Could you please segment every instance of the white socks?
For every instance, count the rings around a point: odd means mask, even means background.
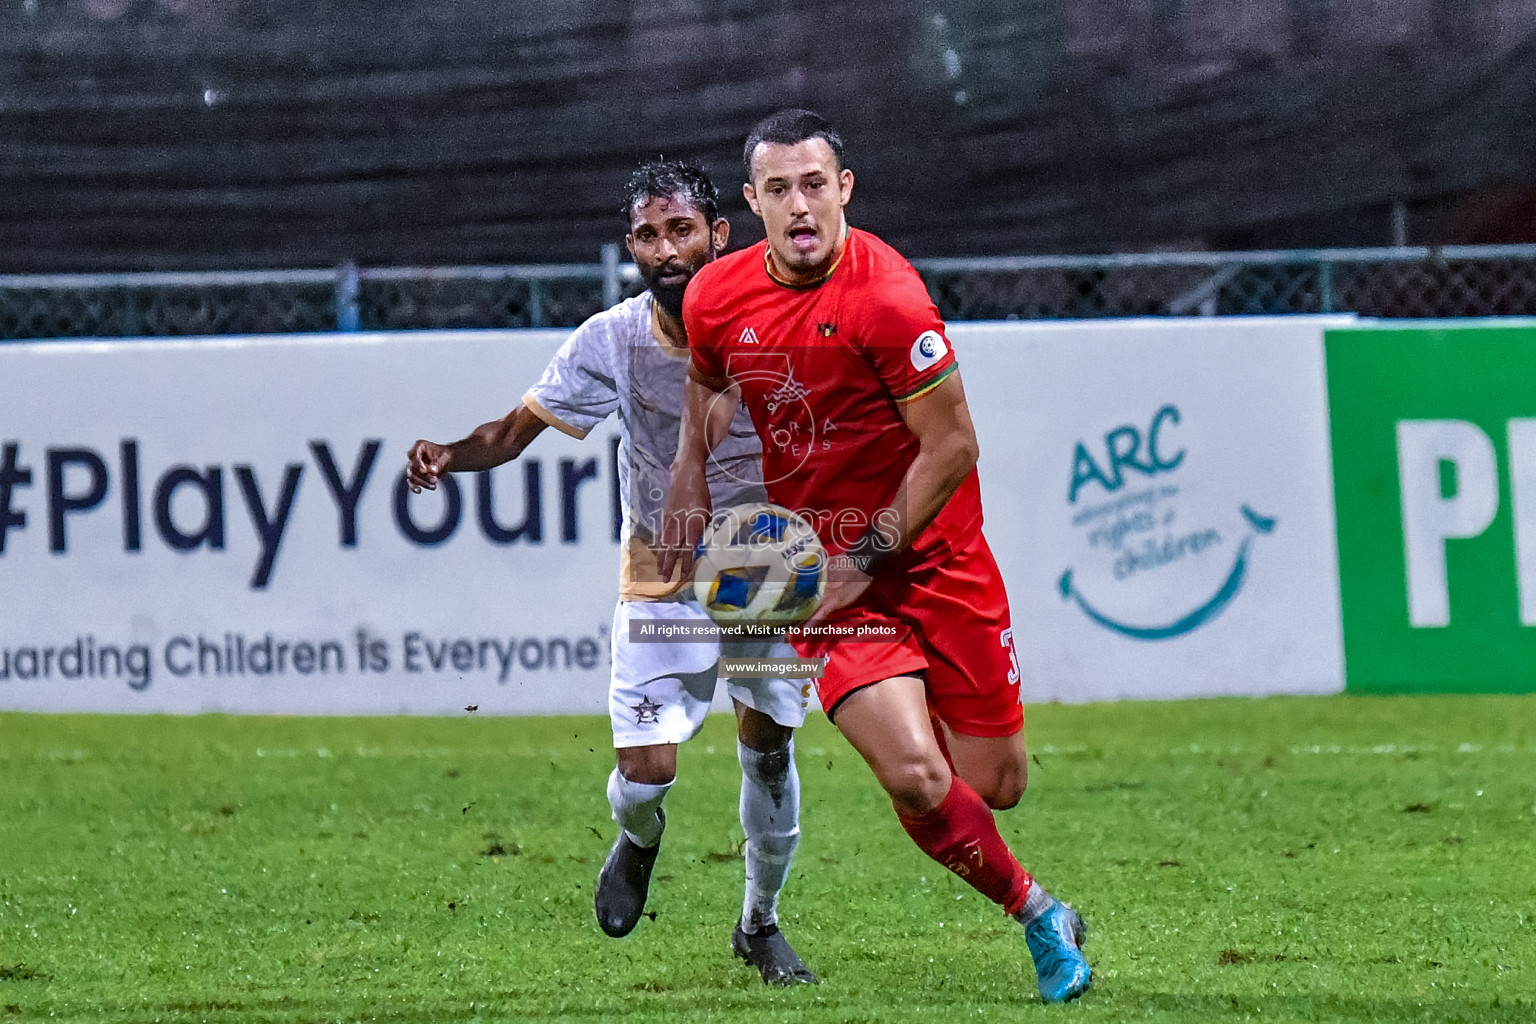
[[[746,885],[741,923],[744,930],[752,933],[777,923],[778,896],[786,881],[799,840],[800,785],[791,741],[785,749],[767,753],[758,752],[738,742],[738,756],[742,770],[740,820],[745,836]],[[609,777],[608,794],[613,818],[637,845],[650,849],[659,843],[666,822],[661,808],[672,783],[656,785],[628,781],[616,767]]]
[[[738,755],[742,770],[740,820],[745,836],[746,888],[741,926],[750,933],[777,923],[778,896],[786,881],[799,838],[800,786],[791,740],[783,750],[766,753],[755,751],[738,741]]]
[[[633,782],[625,778],[616,767],[610,776],[607,790],[613,818],[637,845],[646,848],[655,847],[660,840],[664,826],[664,819],[660,809],[672,782],[658,785]]]

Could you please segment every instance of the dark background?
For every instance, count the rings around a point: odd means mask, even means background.
[[[786,104],[815,107],[843,128],[858,183],[851,217],[913,256],[1389,244],[1397,202],[1413,243],[1536,241],[1536,0],[1045,0],[995,3],[850,0],[840,3],[653,0],[0,0],[0,270],[12,272],[372,265],[595,261],[600,243],[620,237],[619,188],[636,161],[655,154],[701,158],[727,196],[738,243],[760,237],[740,198],[740,141],[757,117]]]

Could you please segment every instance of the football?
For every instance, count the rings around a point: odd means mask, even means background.
[[[750,503],[715,512],[698,545],[693,581],[694,593],[708,615],[720,625],[762,624],[789,626],[805,621],[815,610],[825,589],[827,560],[822,543],[811,525],[799,514],[772,503]]]

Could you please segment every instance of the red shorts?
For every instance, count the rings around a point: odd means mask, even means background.
[[[838,703],[858,688],[896,676],[919,675],[924,678],[931,710],[956,732],[985,737],[1014,735],[1023,727],[1021,686],[1006,592],[997,563],[979,531],[973,541],[938,565],[877,577],[856,603],[829,620],[828,626],[857,627],[868,637],[889,636],[893,639],[790,639],[801,657],[828,659],[824,675],[816,684],[823,709],[834,715]]]

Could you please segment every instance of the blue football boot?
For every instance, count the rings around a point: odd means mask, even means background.
[[[1047,1003],[1061,1003],[1077,998],[1090,988],[1091,969],[1080,949],[1087,933],[1079,914],[1057,900],[1052,907],[1026,926],[1025,939],[1034,961],[1042,1000]]]

